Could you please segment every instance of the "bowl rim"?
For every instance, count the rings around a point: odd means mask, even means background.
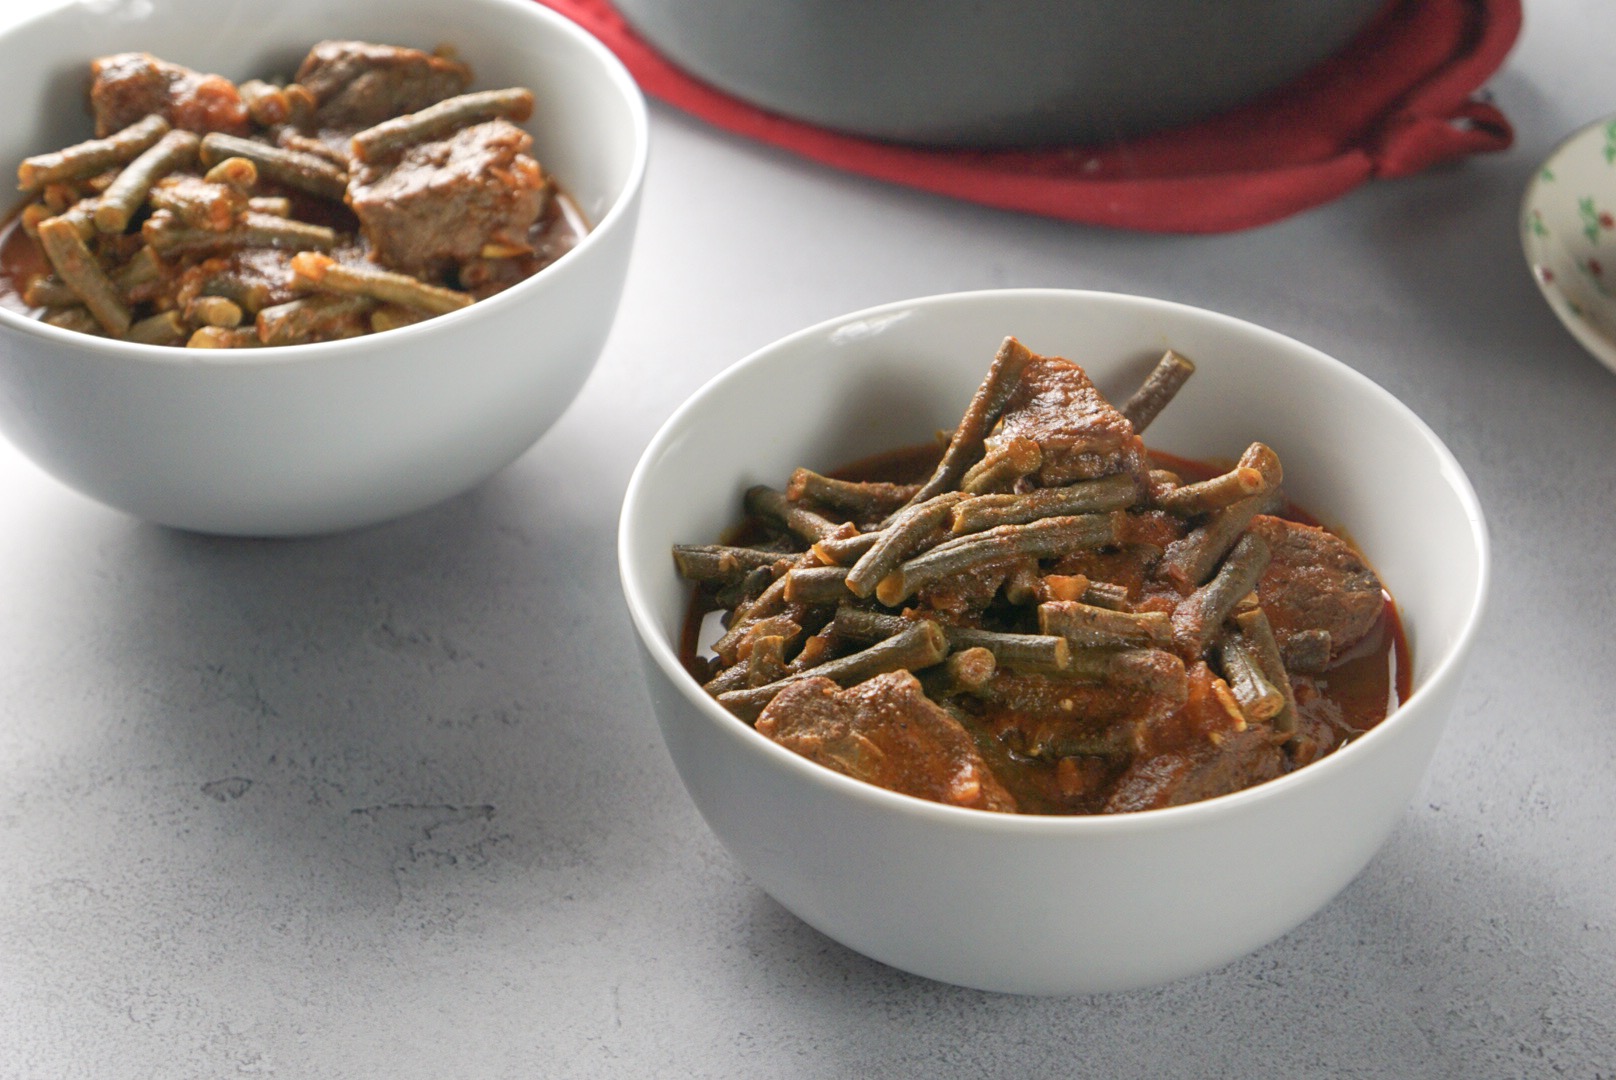
[[[1053,288],[1008,288],[935,294],[887,303],[829,318],[766,344],[715,374],[688,396],[660,426],[643,451],[628,481],[619,518],[617,550],[620,584],[633,626],[647,654],[680,695],[720,732],[818,788],[860,801],[874,812],[891,812],[945,827],[1029,837],[1073,834],[1105,838],[1175,828],[1194,820],[1240,814],[1339,772],[1406,724],[1413,709],[1459,675],[1482,623],[1491,577],[1490,539],[1480,503],[1466,474],[1440,438],[1409,407],[1361,372],[1305,343],[1247,320],[1175,301],[1109,291]],[[705,692],[679,661],[676,650],[662,635],[641,588],[641,575],[632,556],[640,506],[653,467],[709,396],[779,350],[796,347],[809,338],[827,337],[838,327],[858,321],[876,321],[896,313],[997,299],[1097,302],[1145,307],[1239,327],[1267,338],[1280,348],[1303,351],[1379,398],[1429,446],[1460,502],[1477,556],[1476,580],[1460,631],[1431,672],[1398,708],[1370,731],[1323,758],[1293,772],[1241,790],[1184,805],[1107,815],[1005,814],[943,804],[882,788],[819,765],[759,734]]]
[[[544,4],[526,0],[474,0],[545,26],[544,32],[567,38],[593,58],[630,113],[633,154],[624,182],[605,215],[574,246],[550,264],[507,289],[465,307],[382,333],[324,342],[221,350],[198,350],[117,340],[51,326],[0,304],[0,328],[76,348],[85,355],[121,362],[226,370],[301,364],[350,354],[363,355],[381,338],[389,348],[406,346],[415,339],[457,329],[475,318],[485,318],[517,302],[552,275],[589,257],[586,253],[606,243],[607,236],[621,230],[643,188],[649,160],[649,116],[643,92],[621,61],[601,41],[577,23]],[[36,27],[67,16],[75,4],[63,4],[29,16],[0,34],[0,48],[16,35],[39,32]],[[6,210],[7,220],[16,211]]]

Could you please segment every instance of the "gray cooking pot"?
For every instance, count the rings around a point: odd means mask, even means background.
[[[1233,107],[1282,86],[1346,45],[1387,0],[614,0],[619,10],[637,31],[675,64],[721,90],[781,114],[857,135],[923,145],[977,147],[1094,143],[1184,123]]]

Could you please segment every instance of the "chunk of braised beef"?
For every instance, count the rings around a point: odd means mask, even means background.
[[[951,805],[1012,813],[1018,805],[986,765],[968,732],[952,715],[926,697],[916,676],[906,671],[882,674],[845,690],[825,678],[810,678],[789,684],[775,696],[756,721],[756,730],[797,753],[843,774],[905,794]]]
[[[1330,634],[1331,655],[1337,657],[1364,638],[1376,625],[1386,605],[1381,581],[1349,543],[1326,530],[1271,516],[1257,515],[1248,530],[1266,539],[1272,555],[1268,566],[1259,581],[1257,592],[1281,648],[1285,649],[1293,635],[1322,629]]]
[[[491,248],[512,253],[529,250],[527,232],[542,212],[548,189],[541,167],[528,153],[532,137],[508,121],[497,119],[460,130],[448,138],[412,146],[393,161],[359,166],[350,175],[347,199],[373,249],[377,262],[406,272],[436,273],[481,256]]]
[[[1130,422],[1102,396],[1081,367],[1060,357],[1035,357],[1026,367],[1002,414],[1000,428],[988,441],[990,447],[1020,437],[1037,442],[1043,457],[1036,478],[1041,486],[1058,486],[1126,471],[1143,471],[1143,447]]]
[[[99,57],[91,62],[90,101],[98,138],[107,136],[153,114],[162,115],[172,126],[200,133],[216,131],[239,135],[246,134],[250,125],[247,110],[234,84],[218,75],[200,73],[139,51]]]
[[[1035,673],[997,672],[983,692],[994,706],[982,717],[989,731],[1018,755],[1052,762],[1072,756],[1091,756],[1119,762],[1130,760],[1137,753],[1146,726],[1162,707],[1155,695],[1118,692],[1115,688],[1074,682]]]
[[[1116,782],[1105,803],[1104,812],[1121,812],[1177,805],[1237,791],[1280,775],[1288,766],[1282,738],[1268,724],[1247,724],[1224,684],[1205,663],[1195,663],[1186,673],[1186,694],[1171,714],[1159,714],[1140,732],[1139,751]]]
[[[314,97],[316,129],[356,132],[390,118],[416,111],[464,91],[472,79],[469,67],[457,61],[413,48],[344,40],[326,40],[315,45],[300,65],[294,80]]]
[[[1241,790],[1280,776],[1286,769],[1285,754],[1268,729],[1254,727],[1229,735],[1213,750],[1170,752],[1136,759],[1117,782],[1104,807],[1105,813],[1120,813],[1182,805]]]

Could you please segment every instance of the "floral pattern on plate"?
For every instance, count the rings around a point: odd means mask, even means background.
[[[1608,367],[1616,371],[1616,117],[1610,117],[1580,130],[1556,149],[1528,186],[1520,213],[1523,248],[1538,286],[1557,315],[1577,339]]]

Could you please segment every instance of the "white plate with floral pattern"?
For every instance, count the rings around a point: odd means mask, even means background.
[[[1527,189],[1520,214],[1523,246],[1534,277],[1546,300],[1573,335],[1606,366],[1616,371],[1616,115],[1583,128],[1559,146],[1539,170]]]

